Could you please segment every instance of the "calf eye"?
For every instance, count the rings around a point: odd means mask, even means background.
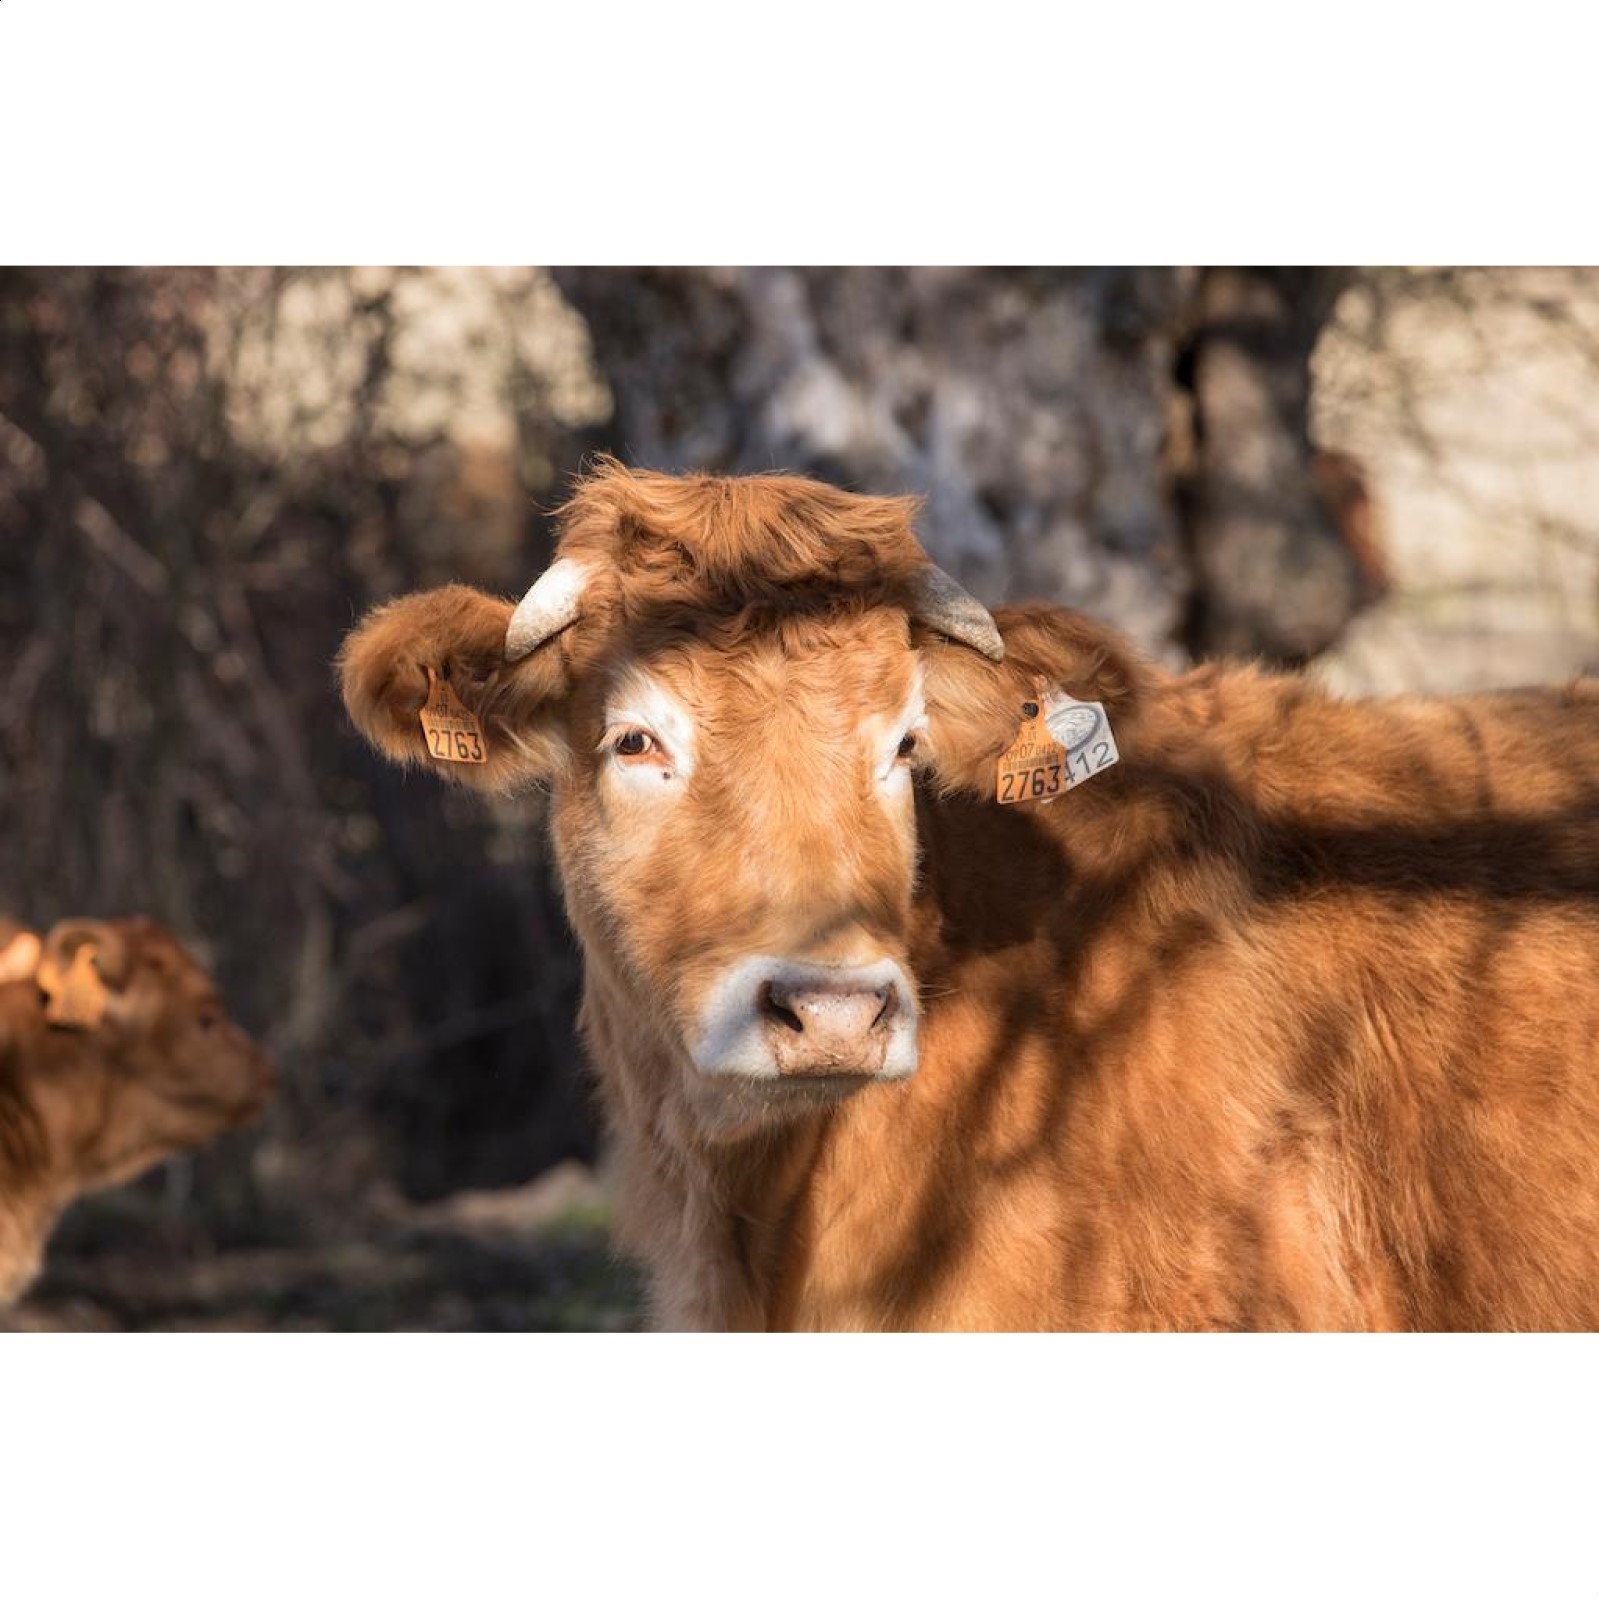
[[[897,749],[897,758],[902,760],[907,759],[913,754],[917,745],[917,738],[914,732],[905,735],[901,740]]]
[[[638,757],[651,753],[656,747],[654,739],[648,734],[639,730],[629,730],[621,735],[613,746],[616,754],[623,757]]]

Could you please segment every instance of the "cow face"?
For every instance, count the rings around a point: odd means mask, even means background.
[[[276,1079],[270,1058],[228,1017],[208,975],[165,930],[141,917],[109,921],[72,921],[59,924],[46,936],[36,976],[54,1044],[39,1055],[32,1089],[56,1149],[67,1153],[73,1189],[83,1191],[126,1181],[172,1154],[195,1148],[261,1114],[272,1096]]]
[[[992,671],[1004,649],[990,617],[921,555],[904,501],[869,500],[796,479],[671,479],[610,469],[587,481],[568,509],[559,558],[516,608],[459,587],[416,596],[375,612],[346,644],[342,662],[346,703],[355,722],[382,751],[405,763],[429,760],[417,713],[441,679],[480,722],[489,757],[483,764],[434,763],[440,774],[503,790],[532,780],[551,784],[553,832],[570,914],[587,953],[591,1030],[628,1016],[628,1055],[646,1043],[699,1104],[808,1105],[915,1070],[917,997],[906,953],[917,856],[913,783],[938,752],[929,680],[954,681],[936,661],[957,653],[972,671]]]
[[[706,1079],[762,1084],[772,1096],[837,1095],[868,1079],[904,1077],[915,1068],[916,998],[905,960],[905,936],[916,855],[911,766],[926,725],[921,676],[902,613],[876,611],[844,620],[759,630],[728,647],[688,636],[647,652],[624,651],[605,674],[573,696],[571,769],[554,793],[553,830],[570,906],[584,945],[659,1016],[667,1046]]]

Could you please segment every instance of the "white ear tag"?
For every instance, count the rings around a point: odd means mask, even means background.
[[[1065,787],[1070,788],[1117,764],[1121,757],[1102,702],[1082,702],[1058,689],[1051,689],[1042,696],[1044,718],[1052,736],[1066,751]]]

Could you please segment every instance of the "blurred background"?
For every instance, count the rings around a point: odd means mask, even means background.
[[[607,1251],[605,1161],[574,1037],[580,965],[546,866],[540,799],[491,803],[379,765],[346,727],[330,668],[343,633],[370,603],[452,579],[518,594],[545,565],[565,479],[598,448],[655,469],[808,472],[856,489],[924,495],[924,542],[981,599],[1055,598],[1117,623],[1168,666],[1236,653],[1303,668],[1344,694],[1454,690],[1562,679],[1599,664],[1599,271],[1571,269],[240,269],[0,271],[0,838],[0,911],[43,927],[64,914],[152,914],[215,970],[234,1016],[277,1053],[284,1092],[265,1125],[73,1210],[54,1240],[46,1279],[0,1327],[636,1327],[638,1283]]]

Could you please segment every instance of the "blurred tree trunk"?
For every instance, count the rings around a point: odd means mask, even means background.
[[[1193,587],[1182,639],[1195,656],[1254,655],[1293,665],[1309,659],[1336,641],[1365,598],[1357,540],[1325,496],[1325,475],[1314,471],[1308,428],[1311,354],[1349,273],[1336,268],[1206,268],[1197,290],[1193,327],[1181,364],[1194,398],[1191,470],[1179,483],[1179,501],[1192,561]]]
[[[867,491],[917,491],[927,496],[922,532],[933,556],[988,602],[1051,597],[1110,618],[1164,657],[1227,650],[1298,662],[1332,642],[1359,605],[1348,556],[1313,487],[1305,422],[1309,354],[1339,285],[1329,274],[1218,269],[637,269],[557,271],[561,289],[587,320],[597,359],[616,400],[612,423],[592,438],[633,463],[668,470],[799,470]]]
[[[285,1088],[247,1169],[242,1138],[197,1157],[196,1205],[247,1219],[248,1175],[288,1203],[345,1201],[381,1176],[415,1198],[524,1179],[567,1156],[592,1157],[597,1136],[573,1036],[580,970],[546,860],[537,805],[489,809],[437,784],[405,784],[350,736],[329,670],[341,636],[365,605],[446,575],[504,587],[548,555],[513,460],[494,458],[489,493],[476,493],[475,459],[442,430],[454,409],[437,402],[410,423],[393,396],[402,379],[427,398],[421,374],[395,371],[395,329],[430,320],[408,304],[420,273],[368,287],[347,272],[229,274],[212,270],[0,270],[0,836],[29,843],[0,853],[0,910],[45,927],[61,915],[147,913],[165,922],[213,967],[234,1015],[279,1056]],[[514,367],[522,443],[561,437],[533,374]]]

